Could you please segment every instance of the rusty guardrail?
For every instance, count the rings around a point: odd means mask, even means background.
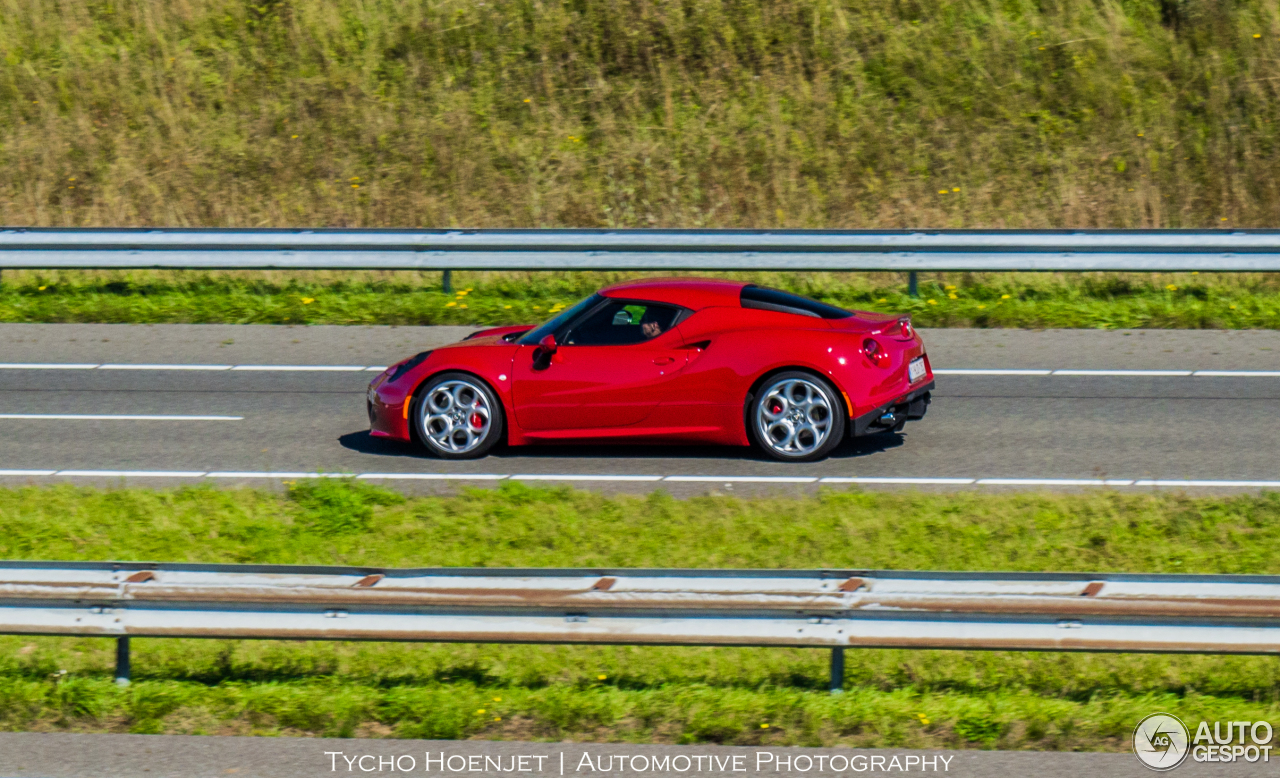
[[[832,689],[840,689],[845,648],[903,648],[1280,654],[1280,577],[1045,573],[964,573],[851,570],[760,570],[390,569],[241,565],[25,562],[0,562],[0,633],[118,637],[118,679],[127,681],[130,637],[809,647],[832,649]]]

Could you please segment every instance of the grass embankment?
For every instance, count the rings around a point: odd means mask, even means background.
[[[0,728],[52,730],[577,739],[585,740],[1087,749],[1123,749],[1137,719],[1160,709],[1192,721],[1280,718],[1280,660],[1272,658],[873,650],[848,652],[846,695],[825,694],[827,652],[807,650],[357,644],[135,640],[135,684],[123,690],[111,684],[112,645],[106,639],[0,638]],[[1280,573],[1280,497],[1191,498],[1159,495],[954,495],[829,493],[805,499],[610,497],[564,489],[532,489],[515,484],[448,497],[406,497],[366,485],[326,481],[296,485],[288,494],[194,488],[170,492],[63,488],[0,489],[0,557],[38,559],[113,559],[385,565],[793,567]]]
[[[454,273],[455,295],[442,292],[439,273],[217,272],[8,272],[0,285],[0,322],[239,323],[286,324],[482,324],[535,323],[604,285],[638,275],[619,273]],[[911,313],[920,326],[983,327],[1198,328],[1280,328],[1280,277],[1258,274],[923,274],[919,299],[907,296],[905,274],[776,273],[728,275],[791,290],[848,308]]]
[[[1275,226],[1280,220],[1276,166],[1280,156],[1280,19],[1274,1],[1114,0],[906,2],[894,0],[751,0],[686,3],[375,0],[195,0],[183,3],[121,0],[109,3],[5,3],[0,40],[0,223],[13,225],[604,226],[896,227],[901,226]]]

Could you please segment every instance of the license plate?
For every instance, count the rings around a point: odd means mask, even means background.
[[[909,383],[914,383],[923,377],[926,372],[925,361],[923,357],[918,357],[910,362],[908,368]]]

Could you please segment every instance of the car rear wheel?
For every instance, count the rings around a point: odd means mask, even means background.
[[[761,387],[752,400],[748,416],[755,441],[766,453],[781,461],[810,461],[825,457],[839,445],[844,438],[846,423],[844,406],[837,391],[828,381],[812,373],[793,371],[771,376]]]
[[[483,381],[472,375],[454,372],[441,374],[427,381],[419,391],[412,410],[415,429],[418,439],[431,453],[446,459],[468,459],[484,456],[502,439],[504,420],[502,406],[490,387]]]

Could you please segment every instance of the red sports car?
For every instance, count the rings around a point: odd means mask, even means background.
[[[539,326],[510,326],[479,331],[461,342],[421,353],[388,368],[369,385],[368,408],[372,435],[417,442],[441,458],[479,458],[503,440],[512,446],[564,442],[750,444],[783,461],[808,461],[826,456],[848,436],[894,431],[925,414],[934,382],[924,345],[907,317],[845,310],[790,293],[739,282],[692,278],[632,281],[602,289]]]

